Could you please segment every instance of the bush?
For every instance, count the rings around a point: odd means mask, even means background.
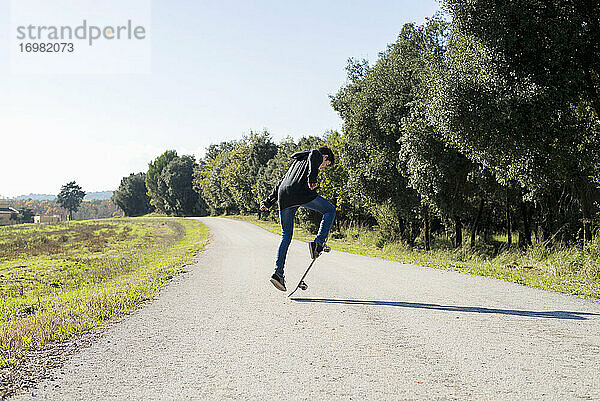
[[[320,224],[322,216],[321,213],[308,209],[304,208],[299,208],[296,213],[296,217],[300,227],[304,229],[310,233],[316,235],[319,229]]]

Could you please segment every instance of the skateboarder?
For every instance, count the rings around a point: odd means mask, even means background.
[[[277,253],[275,271],[270,280],[276,288],[282,291],[286,291],[284,273],[284,267],[287,251],[292,239],[295,213],[300,206],[320,212],[322,217],[318,233],[314,241],[309,244],[309,250],[312,259],[316,259],[322,252],[336,213],[335,206],[316,193],[318,170],[333,165],[335,160],[334,155],[330,148],[326,146],[322,147],[308,151],[295,152],[291,157],[294,161],[286,173],[267,198],[260,203],[260,211],[268,210],[277,200],[282,230],[282,237]]]

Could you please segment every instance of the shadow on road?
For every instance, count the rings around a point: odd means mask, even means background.
[[[291,298],[297,302],[360,305],[385,306],[438,310],[452,312],[464,312],[479,313],[496,314],[520,316],[540,318],[581,320],[588,320],[587,316],[600,316],[598,313],[563,311],[531,311],[523,310],[501,309],[479,307],[457,306],[407,302],[367,300],[341,299],[311,298]]]

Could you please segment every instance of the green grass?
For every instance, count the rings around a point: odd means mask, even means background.
[[[65,340],[128,313],[142,302],[155,296],[165,282],[178,273],[193,256],[204,248],[208,237],[208,229],[197,221],[182,219],[128,219],[120,218],[53,224],[27,224],[0,228],[0,367],[13,366],[25,350],[38,349],[47,343]]]
[[[538,243],[526,250],[511,249],[496,253],[482,246],[472,249],[468,246],[455,250],[451,248],[448,241],[440,238],[434,239],[431,252],[416,247],[412,248],[402,243],[383,243],[377,231],[359,227],[345,229],[340,232],[332,232],[328,244],[332,249],[395,261],[455,271],[494,278],[530,286],[593,299],[600,300],[600,237],[582,247],[557,247],[551,248]],[[280,224],[270,221],[258,220],[255,216],[227,216],[231,218],[247,221],[260,226],[274,233],[281,234]],[[314,236],[296,225],[294,229],[294,238],[303,241],[313,241]]]

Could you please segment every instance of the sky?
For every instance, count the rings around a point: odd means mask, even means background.
[[[87,192],[116,189],[124,176],[146,170],[149,162],[168,149],[201,157],[209,144],[240,138],[252,131],[268,130],[276,142],[288,136],[321,135],[329,130],[341,130],[341,120],[331,106],[329,97],[346,83],[345,67],[349,58],[366,59],[373,63],[388,44],[393,43],[405,22],[421,23],[440,9],[438,2],[430,0],[318,1],[220,1],[146,0],[151,8],[148,30],[149,58],[148,67],[132,73],[67,72],[23,73],[11,65],[14,31],[10,0],[0,0],[0,98],[0,198],[32,193],[56,194],[65,183],[74,180]],[[69,7],[59,7],[53,13],[73,13]],[[43,62],[35,65],[43,69]]]

